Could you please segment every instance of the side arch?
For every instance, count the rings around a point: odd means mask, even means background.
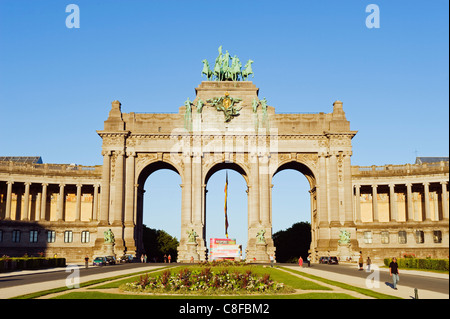
[[[171,170],[180,176],[182,183],[183,181],[183,175],[180,167],[177,167],[177,165],[167,160],[163,160],[155,158],[143,163],[138,167],[136,167],[135,176],[136,187],[135,200],[134,219],[136,222],[134,233],[135,240],[137,245],[137,251],[139,256],[143,251],[143,235],[144,201],[144,194],[145,192],[144,187],[145,183],[150,175],[157,171],[165,169]],[[180,214],[180,219],[182,218]]]
[[[287,160],[287,161],[280,163],[277,168],[272,175],[272,179],[278,173],[284,170],[288,169],[292,169],[297,171],[303,174],[307,179],[310,185],[311,189],[315,188],[317,184],[317,179],[315,174],[314,173],[313,169],[312,169],[306,164],[302,162],[295,160]]]

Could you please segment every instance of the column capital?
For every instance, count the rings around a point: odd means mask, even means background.
[[[107,155],[105,156],[111,156],[112,152],[111,150],[103,150],[101,153],[102,157],[103,156]]]
[[[390,183],[388,184],[389,188],[394,188],[396,184],[392,183]]]
[[[41,185],[44,187],[46,187],[50,184],[48,183],[43,183]]]
[[[59,186],[61,188],[65,187],[66,184],[64,183],[60,183]]]
[[[351,157],[352,155],[352,151],[344,151],[343,150],[342,155]]]
[[[448,183],[448,181],[440,181],[440,184],[443,185],[447,185]]]
[[[14,181],[6,181],[6,184],[9,185],[13,185],[14,183]]]
[[[25,187],[26,186],[29,186],[33,183],[28,181],[26,182],[24,182]]]
[[[377,189],[378,185],[379,184],[373,184],[371,185],[373,189]]]
[[[116,150],[114,151],[116,155],[120,156],[124,156],[125,155],[125,151],[121,150]]]
[[[81,188],[83,185],[84,184],[78,183],[76,185],[77,188]]]
[[[337,157],[338,155],[339,157],[339,151],[333,150],[335,151],[329,151],[329,153],[328,153],[330,157],[333,156]]]
[[[410,182],[408,182],[404,184],[408,187],[411,187],[412,185],[412,183]]]
[[[137,156],[137,152],[133,151],[126,151],[126,156],[131,157],[135,157]]]

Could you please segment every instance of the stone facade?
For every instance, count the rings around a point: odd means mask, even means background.
[[[142,250],[143,186],[149,175],[160,169],[170,169],[178,173],[182,179],[181,236],[177,260],[188,262],[192,257],[200,262],[206,259],[205,217],[206,186],[210,177],[217,171],[225,168],[235,170],[244,177],[248,188],[248,226],[247,259],[268,263],[270,254],[276,254],[272,236],[272,218],[271,195],[273,176],[284,169],[295,169],[304,174],[310,183],[312,236],[311,253],[314,259],[324,255],[339,255],[344,250],[339,243],[339,235],[345,229],[351,236],[345,252],[357,256],[361,250],[375,258],[381,258],[388,254],[414,251],[435,256],[448,256],[448,162],[441,163],[438,167],[423,165],[408,165],[396,167],[351,167],[352,148],[351,141],[356,132],[351,130],[340,101],[334,102],[332,113],[300,114],[277,114],[274,107],[255,106],[254,101],[258,101],[258,90],[252,82],[207,82],[201,83],[196,89],[196,97],[189,107],[181,106],[176,114],[159,114],[123,113],[120,102],[114,101],[103,129],[98,132],[103,141],[102,149],[103,165],[94,167],[42,164],[18,164],[0,161],[0,253],[12,255],[41,251],[66,257],[70,260],[81,260],[87,253],[90,257],[103,252],[103,231],[111,229],[115,235],[114,254],[139,254]],[[240,114],[227,123],[223,114],[207,100],[227,96],[242,99],[237,104]],[[187,232],[193,230],[199,235],[194,243],[188,243]],[[265,230],[265,243],[257,243],[256,233]],[[397,244],[398,238],[402,238],[404,230],[407,238],[406,244]],[[205,103],[201,109],[197,108],[199,100]],[[418,245],[413,238],[420,237]]]

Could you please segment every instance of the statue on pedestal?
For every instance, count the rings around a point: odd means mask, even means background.
[[[264,244],[266,243],[265,238],[265,229],[264,231],[263,229],[259,231],[256,236],[257,238],[257,244]]]
[[[193,229],[190,231],[185,232],[188,234],[188,243],[196,243],[196,237],[198,237],[198,234],[196,233],[194,229]]]
[[[350,243],[350,232],[344,229],[342,229],[341,228],[339,237],[340,239],[338,241],[339,245],[349,245]]]
[[[109,230],[105,231],[104,234],[104,242],[107,243],[114,244],[115,240],[115,238],[114,234],[111,230],[110,228]]]

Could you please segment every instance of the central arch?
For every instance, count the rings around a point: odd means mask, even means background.
[[[234,162],[224,162],[215,163],[209,167],[205,175],[204,182],[205,187],[204,202],[204,220],[205,220],[203,232],[206,246],[210,248],[208,242],[210,236],[207,236],[207,231],[208,227],[207,218],[208,207],[207,202],[208,183],[213,175],[221,171],[228,170],[238,174],[232,174],[229,176],[239,175],[244,179],[247,205],[241,212],[245,214],[244,216],[238,216],[237,219],[230,219],[230,215],[236,217],[233,210],[228,209],[228,216],[230,223],[229,230],[243,230],[242,220],[248,219],[249,202],[248,199],[248,184],[249,178],[248,174],[242,165]],[[244,233],[234,231],[229,233],[230,238],[237,238],[237,245],[242,245],[243,251],[244,254],[244,249],[247,245],[248,238],[246,233]],[[224,202],[222,200],[222,210],[220,211],[221,215],[218,219],[222,218],[223,222],[221,225],[223,230],[216,233],[210,234],[211,235],[218,238],[225,238],[225,220],[223,206]],[[228,186],[228,194],[232,193],[236,186],[235,184],[229,183]],[[224,190],[225,182],[225,177],[220,184],[219,189]],[[236,226],[238,222],[240,226]],[[244,231],[247,232],[248,228],[249,227]],[[209,255],[208,256],[208,260],[210,260]],[[232,207],[229,204],[228,207]],[[223,196],[224,192],[222,192]]]

